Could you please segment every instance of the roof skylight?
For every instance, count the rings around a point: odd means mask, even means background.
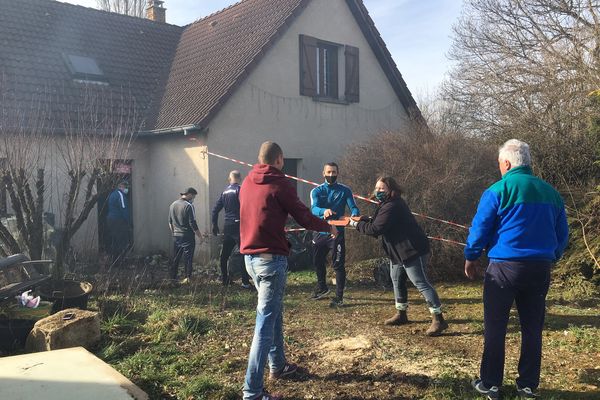
[[[92,81],[98,81],[105,82],[106,80],[104,74],[94,59],[90,57],[77,55],[65,54],[64,56],[65,62],[71,73],[75,78]]]

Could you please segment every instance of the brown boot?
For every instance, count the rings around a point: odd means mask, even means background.
[[[426,334],[428,336],[439,336],[442,332],[443,331],[448,328],[448,325],[446,321],[445,321],[442,313],[438,314],[432,314],[432,322],[429,328],[427,329]]]
[[[401,325],[406,324],[409,322],[407,317],[407,313],[406,310],[399,310],[396,315],[386,320],[385,320],[384,324],[387,325]]]

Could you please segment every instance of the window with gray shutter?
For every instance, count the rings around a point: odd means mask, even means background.
[[[345,46],[305,35],[300,35],[299,39],[300,49],[300,95],[309,96],[316,100],[340,102],[359,102],[359,81],[358,48],[351,46]],[[340,99],[339,86],[340,73],[345,74],[346,87],[343,99]],[[339,56],[343,48],[344,50],[345,61],[342,65],[343,71],[340,71]]]

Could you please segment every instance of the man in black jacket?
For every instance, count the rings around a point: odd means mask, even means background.
[[[240,241],[240,207],[239,198],[241,175],[239,171],[234,170],[229,173],[229,184],[224,190],[217,201],[212,211],[212,231],[215,236],[219,234],[218,221],[218,216],[221,210],[224,209],[224,235],[220,257],[220,261],[221,277],[223,285],[226,286],[230,284],[230,280],[228,272],[228,261],[236,245],[239,247]],[[251,289],[250,278],[243,264],[241,268],[242,282],[242,287],[246,289]]]

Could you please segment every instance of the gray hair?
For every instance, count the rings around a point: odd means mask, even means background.
[[[499,152],[499,159],[508,160],[511,164],[512,167],[525,166],[531,165],[531,158],[528,144],[522,141],[515,139],[511,139],[506,142],[500,147]]]

